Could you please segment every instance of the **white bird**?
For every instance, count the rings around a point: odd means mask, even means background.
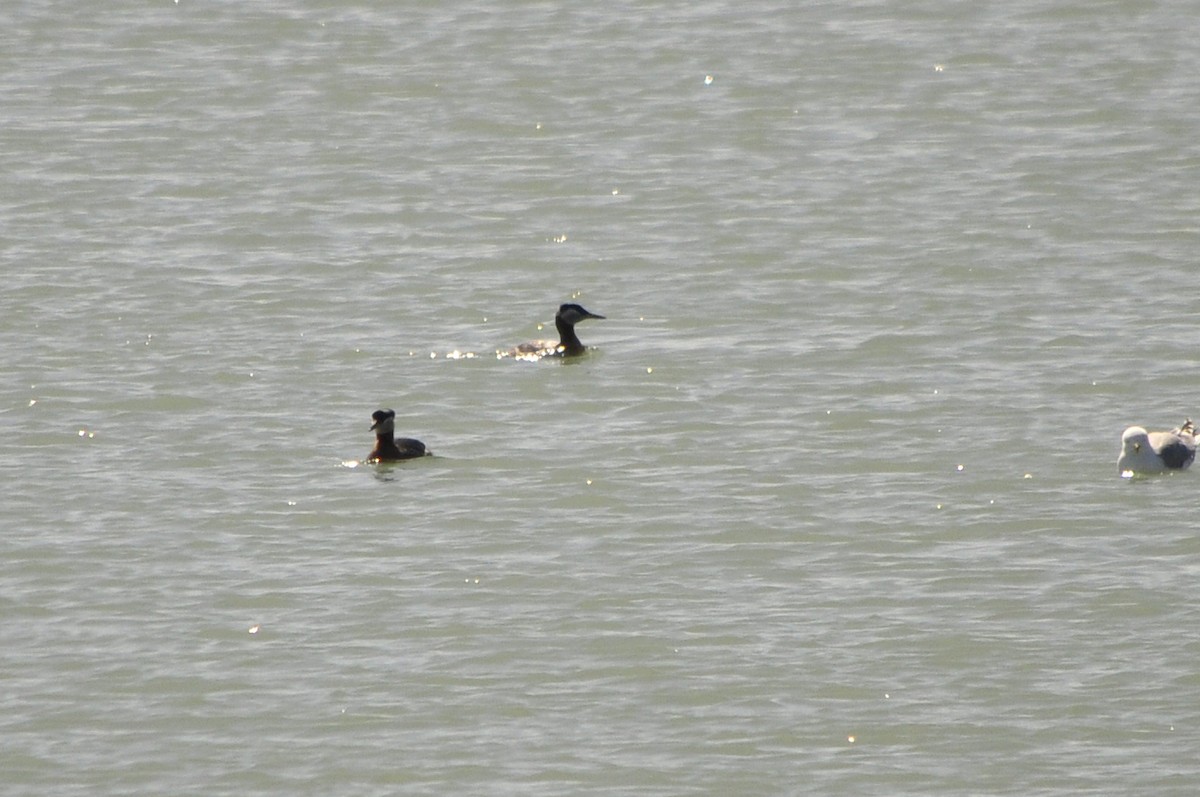
[[[1122,433],[1122,449],[1117,462],[1119,474],[1125,478],[1136,474],[1149,474],[1186,469],[1195,460],[1196,448],[1196,428],[1191,419],[1186,419],[1181,426],[1168,432],[1149,432],[1141,426],[1131,426]]]

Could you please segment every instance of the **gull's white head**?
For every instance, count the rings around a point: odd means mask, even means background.
[[[1122,433],[1122,449],[1118,459],[1118,470],[1121,475],[1127,477],[1137,473],[1155,472],[1163,470],[1163,462],[1150,445],[1149,435],[1146,429],[1140,426],[1131,426]]]
[[[1149,436],[1147,430],[1140,426],[1131,426],[1124,431],[1122,435],[1122,443],[1123,451],[1127,453],[1134,453],[1149,446]]]

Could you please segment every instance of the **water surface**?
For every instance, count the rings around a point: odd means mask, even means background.
[[[1124,426],[1171,427],[1196,412],[1194,280],[1200,205],[1200,76],[1193,9],[1179,2],[974,6],[933,3],[607,5],[583,10],[540,2],[380,9],[358,4],[119,3],[71,10],[39,0],[0,12],[1,173],[0,421],[7,447],[0,559],[3,793],[408,794],[1190,794],[1200,713],[1192,475],[1122,481],[1114,465]],[[497,361],[494,351],[550,331],[555,306],[571,299],[608,318],[579,326],[592,354],[571,363]],[[371,450],[370,412],[397,409],[397,433],[425,440],[436,457],[389,467],[348,466]]]

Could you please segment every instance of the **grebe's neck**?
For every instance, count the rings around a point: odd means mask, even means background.
[[[555,321],[556,327],[559,334],[559,342],[564,354],[572,356],[581,354],[585,351],[585,347],[577,336],[574,330],[574,326],[557,315]]]
[[[376,445],[372,455],[373,457],[392,458],[396,458],[401,454],[390,431],[387,433],[378,433],[376,439]]]

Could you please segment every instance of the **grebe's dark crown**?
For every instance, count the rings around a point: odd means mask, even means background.
[[[556,315],[563,320],[572,325],[586,319],[604,319],[604,316],[592,313],[578,304],[570,303],[565,303],[560,306]]]
[[[376,411],[371,415],[374,422],[370,428],[373,430],[386,421],[393,420],[395,417],[395,411],[390,409],[381,409]]]

